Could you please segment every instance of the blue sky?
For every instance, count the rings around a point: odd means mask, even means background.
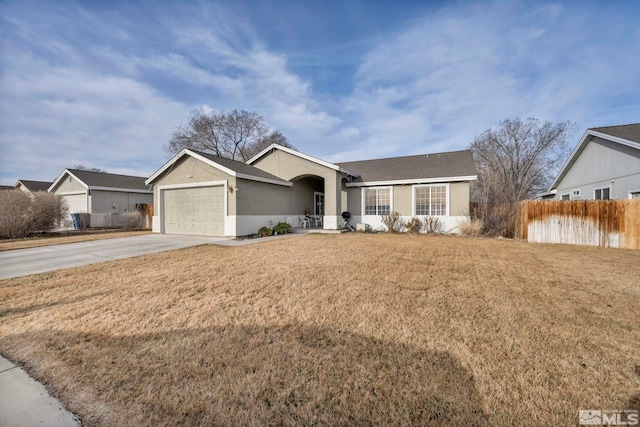
[[[482,132],[505,118],[534,117],[544,120],[577,122],[580,130],[573,138],[576,144],[586,128],[640,122],[640,1],[589,2],[499,1],[490,2],[364,1],[259,1],[181,2],[159,1],[1,1],[0,9],[0,184],[13,185],[18,179],[53,180],[65,169],[80,164],[117,173],[149,176],[168,159],[162,148],[174,128],[186,122],[190,112],[200,106],[217,111],[241,109],[260,113],[270,127],[280,130],[298,150],[328,161],[344,161],[464,149]]]

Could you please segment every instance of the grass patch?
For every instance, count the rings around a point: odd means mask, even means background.
[[[591,248],[437,236],[350,233],[346,235],[313,235],[240,247],[205,246],[0,281],[0,353],[22,364],[88,425],[199,425],[418,424],[447,425],[577,424],[578,409],[640,409],[640,260],[638,251]]]

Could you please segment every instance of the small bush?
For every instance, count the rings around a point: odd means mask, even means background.
[[[382,221],[385,226],[389,232],[398,232],[403,226],[402,221],[398,212],[393,212],[388,215],[382,215]]]
[[[423,221],[423,229],[425,232],[430,234],[435,233],[441,233],[443,229],[443,225],[439,218],[431,216],[426,216]]]
[[[483,224],[481,220],[477,219],[472,219],[468,217],[458,225],[458,229],[461,235],[466,236],[473,237],[477,237],[481,235],[483,230]]]
[[[286,234],[291,232],[291,225],[287,223],[283,222],[280,222],[273,227],[273,232],[275,233],[282,234]]]
[[[26,237],[36,232],[48,231],[58,226],[67,213],[66,205],[56,194],[45,192],[37,192],[30,195],[20,190],[0,191],[0,237],[7,238],[19,238]]]
[[[406,222],[405,226],[408,232],[415,233],[419,233],[423,225],[421,220],[417,217],[413,217],[408,221]]]
[[[130,212],[126,212],[122,215],[123,221],[123,228],[128,229],[141,228],[142,219],[143,219],[141,212],[137,211],[132,211]]]
[[[264,226],[258,230],[258,235],[262,236],[263,237],[271,236],[272,234],[272,229],[268,227]]]

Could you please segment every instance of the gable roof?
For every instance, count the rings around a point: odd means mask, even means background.
[[[458,151],[368,160],[338,163],[339,166],[357,172],[359,176],[346,186],[384,185],[441,182],[446,182],[454,180],[477,180],[477,171],[470,150]]]
[[[293,149],[279,145],[274,143],[247,161],[247,164],[251,164],[258,160],[264,156],[267,155],[276,150],[282,151],[292,155],[337,171],[356,178],[359,174],[335,164],[301,153]]]
[[[550,186],[548,191],[553,191],[566,175],[584,149],[593,138],[597,137],[608,140],[612,142],[640,150],[640,123],[632,124],[594,128],[588,129],[572,152],[569,157],[560,170],[557,176]]]
[[[256,181],[288,186],[292,186],[292,183],[265,171],[240,161],[220,157],[190,149],[183,149],[145,181],[147,185],[150,185],[169,168],[184,156],[191,156],[221,171],[237,178],[247,179]]]
[[[145,177],[133,176],[74,169],[66,169],[49,188],[51,192],[65,176],[69,175],[75,178],[84,186],[88,189],[131,192],[153,193],[145,183]]]
[[[39,191],[47,191],[52,184],[52,182],[37,181],[27,180],[18,180],[16,184],[17,188],[20,184],[32,192]]]

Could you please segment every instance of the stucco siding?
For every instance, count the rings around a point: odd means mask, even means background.
[[[362,197],[361,199],[362,189],[359,187],[352,187],[347,189],[347,210],[353,215],[361,215],[362,211]]]
[[[280,150],[275,151],[261,158],[252,165],[273,174],[286,180],[291,180],[301,176],[314,175],[326,178],[335,177],[336,171],[321,165]]]
[[[469,182],[456,182],[450,184],[450,216],[469,216],[469,208],[470,186]]]
[[[412,215],[412,195],[413,187],[409,185],[400,185],[393,187],[393,200],[392,209],[394,212],[398,212],[401,216],[408,216]]]
[[[331,216],[340,215],[339,211],[341,206],[341,179],[342,175],[337,171],[319,164],[285,152],[281,150],[275,150],[253,163],[254,166],[273,174],[286,180],[293,180],[307,176],[317,176],[324,179],[325,215]]]
[[[594,199],[594,188],[610,187],[610,198],[615,199],[621,199],[628,198],[630,191],[636,191],[640,189],[640,150],[599,138],[594,137],[585,147],[561,181],[557,185],[556,199],[561,199],[564,194],[572,194],[574,190],[579,190],[579,195],[571,198],[576,199]]]
[[[236,197],[237,207],[237,211],[239,215],[289,215],[293,212],[299,211],[296,207],[293,188],[247,180],[239,179],[237,184],[238,190]],[[300,214],[304,214],[303,210]]]

